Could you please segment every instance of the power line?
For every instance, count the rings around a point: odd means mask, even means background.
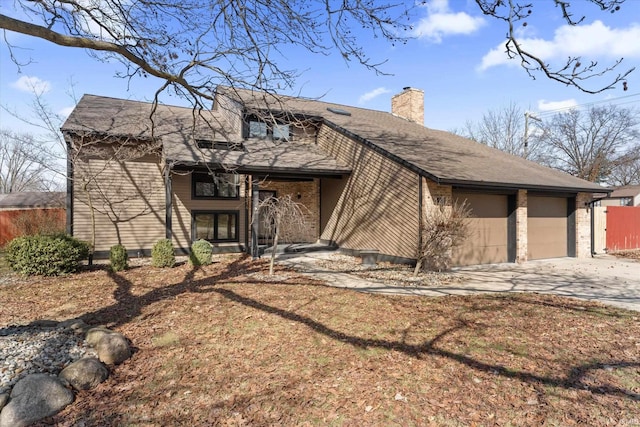
[[[634,94],[613,98],[581,104],[570,106],[560,108],[552,110],[548,110],[536,113],[537,116],[541,116],[545,117],[547,116],[554,115],[561,112],[576,109],[582,109],[599,104],[604,104],[606,103],[616,105],[624,105],[637,102],[640,100],[633,100],[631,101],[615,103],[611,101],[619,101],[638,96],[640,95],[640,92]]]

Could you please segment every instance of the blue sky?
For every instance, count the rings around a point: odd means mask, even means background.
[[[506,29],[503,23],[482,15],[473,1],[457,0],[432,0],[420,9],[415,24],[415,39],[404,45],[394,47],[362,32],[360,40],[374,59],[388,61],[380,68],[390,75],[378,75],[354,63],[346,63],[339,55],[321,56],[298,50],[287,51],[283,68],[304,71],[291,94],[322,98],[326,101],[388,111],[391,97],[408,85],[425,91],[425,126],[447,130],[462,127],[467,120],[479,120],[485,111],[500,109],[512,102],[525,109],[545,115],[547,111],[570,106],[610,101],[627,107],[637,107],[640,99],[640,67],[628,79],[629,91],[623,92],[622,87],[593,96],[548,80],[540,74],[534,81],[513,61],[508,61],[503,48]],[[62,48],[47,42],[15,34],[7,34],[11,44],[19,47],[15,51],[21,61],[30,63],[19,68],[11,61],[7,46],[0,42],[0,104],[28,116],[31,86],[35,85],[44,91],[44,99],[55,112],[67,114],[74,105],[68,93],[72,82],[76,97],[86,93],[148,101],[162,82],[154,78],[125,80],[113,76],[122,66],[118,63],[102,63],[79,49]],[[604,65],[624,56],[621,71],[640,65],[640,0],[629,0],[614,14],[601,12],[585,0],[574,0],[573,14],[587,16],[581,26],[570,28],[562,21],[559,10],[548,0],[532,0],[534,4],[532,18],[526,27],[519,28],[523,45],[553,64],[561,64],[569,55],[580,55],[586,60],[596,60]],[[6,111],[0,111],[0,127],[37,133],[37,130],[14,119]],[[164,96],[163,102],[179,104],[180,100]],[[9,6],[3,2],[0,11],[6,10]]]

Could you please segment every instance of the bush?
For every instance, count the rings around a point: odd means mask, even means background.
[[[110,253],[109,257],[112,271],[117,272],[128,268],[128,255],[126,249],[123,245],[118,244],[110,247]]]
[[[30,275],[40,275],[51,276],[78,271],[80,261],[87,258],[89,254],[89,244],[65,234],[56,234],[54,235],[39,235],[18,237],[9,242],[6,248],[6,260],[11,269],[21,274]]]
[[[167,239],[162,239],[155,243],[152,249],[152,265],[155,267],[172,267],[175,265],[175,261],[174,248],[171,240]]]
[[[210,243],[205,240],[200,239],[193,243],[191,247],[191,252],[189,258],[189,263],[194,266],[198,266],[207,265],[211,264],[212,260],[212,248]]]

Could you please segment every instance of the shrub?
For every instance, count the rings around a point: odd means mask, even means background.
[[[128,255],[125,247],[121,244],[117,244],[110,248],[110,253],[109,257],[112,271],[117,272],[128,268]]]
[[[174,248],[171,240],[167,239],[162,239],[155,243],[152,249],[152,265],[155,267],[172,267],[175,265],[175,261]]]
[[[189,263],[195,266],[207,265],[211,264],[212,260],[212,248],[210,243],[205,240],[200,239],[193,243],[191,247],[191,252],[189,258]]]
[[[65,234],[56,234],[54,235],[46,235],[24,236],[13,239],[6,247],[6,260],[11,269],[21,274],[53,276],[77,271],[80,261],[87,258],[89,253],[89,244]]]
[[[444,271],[450,269],[452,262],[453,248],[461,245],[469,234],[469,219],[472,213],[467,201],[461,203],[455,202],[451,204],[441,198],[424,216],[420,227],[421,239],[421,244],[417,252],[417,262],[414,274],[416,274],[422,269],[434,271]]]

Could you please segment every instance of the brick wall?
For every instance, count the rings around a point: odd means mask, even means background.
[[[320,221],[320,203],[319,180],[314,178],[313,181],[281,181],[273,180],[260,182],[259,190],[265,190],[276,191],[276,196],[279,197],[287,194],[291,195],[293,200],[303,204],[307,209],[303,209],[305,217],[306,232],[294,238],[297,242],[303,242],[312,243],[317,241],[319,237]]]
[[[527,211],[528,213],[527,190],[518,190],[516,197],[516,263],[527,262],[527,248],[528,230],[527,226],[528,222],[528,218]]]
[[[591,200],[591,195],[588,193],[578,193],[576,200],[576,210],[575,214],[576,228],[576,258],[587,258],[591,256],[591,226],[590,217],[591,213],[586,203]]]

